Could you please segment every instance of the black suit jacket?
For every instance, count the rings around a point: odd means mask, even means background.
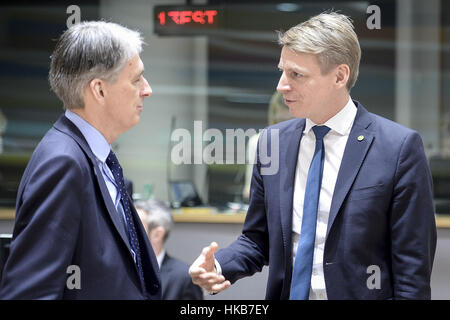
[[[159,270],[156,258],[134,206],[132,212],[142,252],[142,260],[148,295],[146,296],[139,280],[138,272],[131,254],[129,242],[125,230],[112,201],[94,155],[78,128],[63,115],[46,134],[33,153],[22,178],[17,197],[15,224],[9,257],[4,268],[0,288],[0,298],[5,299],[160,299],[161,293]],[[80,290],[66,285],[68,276],[75,275],[68,266],[78,266],[80,273]]]
[[[203,300],[203,294],[201,288],[194,284],[188,272],[189,266],[183,262],[166,254],[161,265],[161,278],[163,290],[162,295],[162,300]]]
[[[431,294],[430,279],[436,245],[436,234],[431,175],[421,139],[417,132],[368,112],[362,105],[355,101],[358,111],[342,159],[330,208],[323,259],[323,265],[327,296],[331,299],[429,299]],[[269,127],[267,131],[268,143],[260,145],[268,150],[258,150],[257,162],[254,167],[250,195],[250,203],[241,237],[227,248],[218,251],[215,256],[222,268],[223,275],[232,282],[261,270],[264,265],[269,265],[269,274],[266,295],[268,299],[289,299],[292,270],[292,219],[294,183],[299,147],[306,119],[293,119]],[[262,174],[266,161],[262,162],[260,156],[270,154],[271,143],[278,143],[279,169],[271,174]],[[366,285],[373,273],[371,265],[379,268],[380,287],[376,288]],[[278,141],[270,140],[272,130],[280,135]]]

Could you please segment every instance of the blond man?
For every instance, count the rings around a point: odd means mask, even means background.
[[[421,138],[417,132],[369,112],[357,101],[350,98],[350,91],[357,79],[361,54],[359,43],[350,18],[334,12],[327,12],[314,17],[279,35],[279,42],[282,48],[279,66],[281,74],[277,89],[281,93],[294,119],[268,127],[266,137],[273,137],[268,133],[276,131],[278,139],[268,139],[267,144],[260,141],[252,179],[249,208],[241,236],[229,246],[216,252],[218,245],[213,241],[189,268],[193,281],[211,292],[223,291],[240,278],[251,275],[268,265],[269,271],[266,293],[266,299],[429,299],[431,295],[430,280],[436,244],[436,231],[432,193],[432,181]],[[279,145],[279,171],[270,175],[262,173],[266,163],[260,159],[275,142]]]

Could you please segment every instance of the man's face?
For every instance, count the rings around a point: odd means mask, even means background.
[[[289,107],[290,112],[293,117],[302,118],[308,118],[320,125],[323,120],[328,115],[330,106],[333,102],[333,96],[335,92],[335,82],[336,78],[333,71],[323,75],[315,55],[304,53],[297,53],[286,47],[282,47],[279,69],[283,71],[276,89],[283,94],[285,104]]]
[[[115,82],[106,84],[107,95],[105,96],[106,104],[106,110],[105,119],[108,123],[108,126],[115,132],[120,134],[126,131],[138,123],[143,109],[143,100],[152,94],[151,88],[143,75],[144,66],[138,54],[133,59],[128,60],[118,76]]]

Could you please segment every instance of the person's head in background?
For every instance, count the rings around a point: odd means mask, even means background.
[[[143,39],[139,33],[112,22],[94,21],[78,23],[69,28],[59,39],[51,58],[49,80],[51,88],[64,104],[64,108],[68,109],[77,114],[100,131],[110,144],[121,134],[136,125],[139,121],[143,106],[143,99],[151,95],[152,91],[147,81],[143,76],[144,66],[139,55],[142,51]]]
[[[171,211],[163,202],[156,200],[151,199],[143,201],[136,201],[135,206],[143,224],[156,256],[160,254],[164,248],[165,243],[168,238],[173,226],[173,219]]]
[[[358,76],[361,53],[359,42],[350,17],[334,12],[325,12],[293,27],[284,33],[279,32],[279,43],[282,47],[280,61],[278,67],[282,73],[277,88],[283,95],[292,115],[298,118],[307,118],[318,124],[322,124],[340,111],[348,103],[350,89],[354,86]]]
[[[286,120],[292,119],[292,114],[291,116],[288,106],[284,102],[282,93],[275,91],[270,100],[268,110],[268,125],[270,126]],[[245,172],[243,189],[242,190],[242,201],[248,202],[250,193],[250,187],[252,175],[253,168],[253,164],[251,161],[246,167]],[[252,136],[249,140],[247,146],[247,155],[248,159],[255,159],[256,149],[257,151],[257,145],[260,134],[259,133]]]

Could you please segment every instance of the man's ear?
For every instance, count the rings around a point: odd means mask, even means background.
[[[338,66],[337,66],[335,70],[336,80],[335,84],[340,88],[346,86],[349,79],[350,73],[350,69],[348,65],[346,64],[342,64]]]
[[[93,97],[97,102],[102,104],[103,100],[104,102],[105,92],[105,83],[101,79],[95,78],[89,82],[89,89]]]

